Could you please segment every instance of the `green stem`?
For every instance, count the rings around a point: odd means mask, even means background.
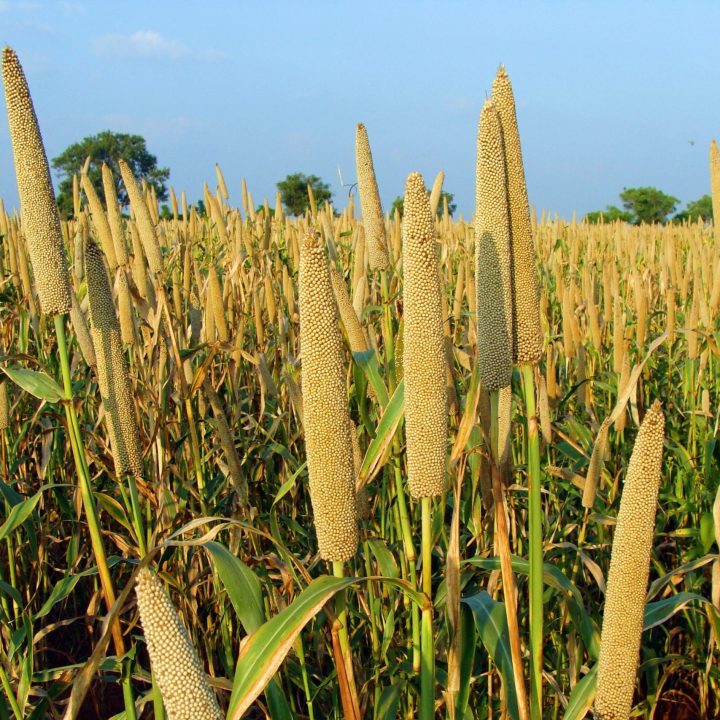
[[[85,456],[79,425],[72,400],[72,390],[68,350],[65,336],[64,315],[55,315],[54,320],[59,352],[65,397],[63,402],[82,500],[90,535],[93,552],[97,565],[106,605],[108,611],[113,607],[116,598],[108,566],[100,529],[99,521],[92,491],[89,470]],[[113,627],[113,637],[116,651],[118,655],[124,654],[124,645],[120,624],[116,621]]]
[[[122,681],[122,687],[125,710],[125,714],[126,720],[137,720],[137,717],[132,686],[132,660],[129,658],[125,658],[124,663]]]
[[[381,271],[380,275],[381,281],[381,288],[383,308],[383,335],[384,345],[385,367],[389,393],[392,393],[396,387],[395,358],[395,347],[392,323],[392,314],[390,302],[390,295],[388,275],[388,271]]]
[[[151,675],[153,689],[152,690],[153,711],[155,720],[165,720],[165,710],[161,694],[157,683],[155,674],[153,672]]]
[[[305,657],[304,648],[302,641],[302,637],[298,636],[295,645],[295,649],[298,659],[300,665],[303,682],[303,686],[306,701],[309,720],[314,720],[314,714],[312,694],[310,689],[308,671]]]
[[[0,663],[0,682],[2,683],[6,696],[16,718],[16,720],[23,720],[23,714],[12,691],[12,688],[2,663]]]
[[[343,590],[336,594],[335,608],[338,622],[339,622],[338,635],[350,692],[355,702],[357,701],[357,693],[355,685],[350,648],[348,628],[348,616],[346,606],[346,592]],[[332,565],[334,576],[338,578],[344,578],[344,563],[341,561],[333,561]]]
[[[410,581],[413,587],[417,587],[416,551],[413,543],[406,498],[404,491],[399,463],[399,448],[395,447],[395,453],[396,461],[395,466],[394,487],[398,505],[403,543],[410,576]],[[413,655],[413,670],[419,673],[421,666],[420,617],[419,610],[415,603],[411,603],[411,612]]]
[[[543,621],[543,544],[540,455],[538,424],[536,410],[536,397],[533,366],[526,364],[521,367],[527,423],[527,456],[529,511],[529,593],[530,597],[529,620],[530,625],[531,685],[530,711],[532,720],[541,720],[542,716]]]
[[[422,524],[422,589],[428,599],[428,605],[423,608],[422,615],[422,629],[421,650],[422,656],[421,671],[420,720],[433,720],[434,716],[435,688],[435,667],[433,625],[432,586],[432,498],[424,496],[421,500]]]

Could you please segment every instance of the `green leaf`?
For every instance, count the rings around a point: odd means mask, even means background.
[[[13,506],[6,520],[0,528],[0,541],[4,540],[5,538],[25,521],[33,511],[41,498],[42,489],[33,496]]]
[[[353,357],[356,363],[363,371],[366,375],[382,408],[385,408],[388,403],[388,391],[380,375],[378,358],[374,350],[370,349],[368,351],[353,353]]]
[[[331,576],[321,576],[310,583],[287,608],[258,628],[247,640],[243,646],[238,661],[227,716],[228,720],[239,720],[259,695],[280,666],[303,628],[336,593],[355,584],[372,580],[384,582],[400,589],[412,600],[422,607],[428,602],[424,595],[402,580],[378,577],[356,578],[339,578]]]
[[[265,622],[265,614],[260,583],[256,575],[238,558],[222,545],[210,540],[204,545],[213,557],[220,580],[227,591],[236,613],[247,634],[251,634]],[[272,720],[284,720],[293,718],[292,713],[279,683],[272,679],[266,689],[266,695]]]
[[[8,583],[4,581],[0,580],[0,592],[9,596],[19,605],[17,606],[22,606],[23,602],[20,594],[17,589]]]
[[[378,539],[368,540],[368,544],[378,564],[380,572],[383,576],[395,578],[399,577],[400,573],[397,564],[393,555],[382,540]]]
[[[291,490],[300,474],[306,469],[307,463],[305,460],[296,471],[279,489],[273,501],[272,506],[273,507]]]
[[[211,541],[205,544],[206,549],[211,553],[220,579],[228,594],[239,619],[246,633],[251,634],[261,626],[265,620],[265,616],[260,583],[258,579],[252,571],[226,548],[217,542]]]
[[[700,537],[703,553],[707,553],[715,540],[715,532],[714,519],[712,513],[706,512],[700,517]]]
[[[473,623],[474,616],[469,606],[461,603],[460,610],[460,631],[461,635],[460,654],[460,688],[455,703],[456,717],[463,718],[468,708],[469,695],[476,648],[476,632]]]
[[[479,637],[498,668],[502,677],[509,712],[513,720],[518,720],[518,713],[516,691],[514,680],[506,613],[504,603],[494,601],[486,591],[482,591],[474,596],[462,598],[461,602],[468,606],[472,612]]]
[[[376,435],[371,442],[365,455],[357,481],[358,487],[362,487],[374,477],[383,466],[385,453],[391,444],[392,440],[404,413],[404,381],[401,380],[385,410],[377,427]]]
[[[595,697],[597,677],[597,664],[595,664],[583,678],[576,684],[571,693],[568,704],[562,720],[583,720],[591,707]]]
[[[396,720],[401,694],[405,683],[402,681],[386,687],[382,691],[374,717],[384,720]]]
[[[50,595],[36,615],[34,616],[34,620],[41,618],[48,614],[56,603],[61,601],[67,597],[72,591],[81,578],[85,573],[80,573],[63,578],[56,583]],[[94,573],[97,570],[93,568]]]
[[[705,603],[710,603],[707,599],[698,594],[687,592],[681,592],[667,598],[647,604],[645,608],[644,621],[644,631],[662,624],[671,617],[690,603],[698,602]]]
[[[545,584],[564,593],[568,603],[568,607],[575,624],[592,659],[597,660],[599,655],[599,633],[592,620],[585,609],[582,596],[577,587],[556,567],[548,563],[543,563],[543,580]],[[492,570],[500,569],[500,558],[475,558],[467,559],[465,563]],[[512,556],[512,567],[514,572],[525,575],[529,574],[529,561],[523,558]]]
[[[36,397],[51,403],[56,403],[66,397],[61,387],[48,375],[42,372],[30,370],[16,365],[10,366],[0,366],[0,370],[6,374],[11,380],[24,390]]]

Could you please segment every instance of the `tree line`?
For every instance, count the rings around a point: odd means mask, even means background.
[[[605,210],[599,210],[588,213],[584,216],[585,220],[592,223],[621,221],[637,225],[643,223],[659,223],[691,221],[695,222],[701,218],[706,221],[713,220],[711,195],[705,195],[697,200],[689,202],[683,210],[676,212],[680,200],[653,187],[638,187],[636,188],[625,188],[619,195],[622,204],[622,208],[612,205],[607,206]]]
[[[103,198],[101,167],[104,162],[112,168],[115,179],[118,199],[122,206],[128,205],[127,193],[121,183],[117,159],[122,157],[128,162],[136,178],[152,186],[160,203],[168,199],[167,183],[170,173],[169,167],[158,167],[157,158],[147,148],[145,139],[141,135],[120,133],[105,130],[71,145],[51,161],[60,179],[57,201],[63,218],[72,216],[73,210],[72,178],[85,167],[86,159],[90,158],[86,171],[99,196]],[[583,218],[590,223],[622,221],[633,224],[696,221],[700,218],[712,220],[712,203],[709,194],[689,203],[682,211],[677,211],[680,200],[654,187],[623,188],[619,196],[622,206],[609,205],[604,209],[587,213]],[[310,207],[309,192],[310,187],[317,205],[332,201],[331,187],[315,174],[293,173],[276,184],[286,213],[297,216],[301,215]],[[456,209],[453,194],[443,190],[438,208],[440,213],[443,207],[443,199],[447,200],[448,211],[452,216]],[[403,213],[403,197],[398,195],[392,203],[391,212]],[[202,200],[197,203],[200,210],[204,207]],[[169,215],[169,210],[165,205],[164,212]]]

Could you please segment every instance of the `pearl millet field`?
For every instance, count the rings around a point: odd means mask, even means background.
[[[26,77],[12,48],[3,49],[2,74],[20,202],[19,212],[0,212],[0,720],[89,718],[195,720],[224,718],[526,720],[718,718],[720,611],[720,349],[720,236],[711,223],[646,224],[565,222],[530,212],[511,82],[504,69],[487,71],[488,100],[478,100],[478,134],[467,138],[467,151],[478,157],[474,220],[452,219],[441,193],[443,180],[408,171],[402,213],[381,208],[367,127],[356,126],[357,189],[342,208],[314,202],[302,216],[290,217],[278,199],[255,206],[250,183],[229,194],[219,167],[202,214],[173,192],[171,214],[160,215],[156,196],[121,158],[102,169],[101,193],[83,172],[75,177],[73,214],[61,221]],[[716,217],[720,217],[720,155],[712,143],[708,178]],[[127,191],[129,207],[119,207],[116,181]]]

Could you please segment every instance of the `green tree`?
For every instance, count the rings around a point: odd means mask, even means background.
[[[316,175],[306,175],[302,173],[295,173],[287,176],[284,180],[277,183],[277,188],[281,195],[283,205],[288,213],[295,216],[300,216],[309,208],[310,204],[308,190],[308,184],[312,188],[316,204],[320,206],[324,202],[328,202],[333,198],[328,184],[324,182]]]
[[[584,216],[584,220],[590,223],[596,224],[599,223],[611,223],[619,220],[625,222],[633,222],[634,218],[632,213],[623,210],[613,205],[608,205],[605,210],[601,210],[589,212]]]
[[[713,220],[712,200],[710,195],[705,195],[697,200],[688,202],[686,208],[675,215],[674,221],[681,222],[688,220],[695,223],[700,217],[705,221]]]
[[[59,155],[52,160],[52,166],[57,173],[61,181],[59,186],[58,203],[62,214],[66,217],[70,216],[73,210],[72,191],[72,176],[80,171],[89,155],[90,159],[88,174],[100,198],[104,197],[101,173],[101,167],[104,162],[112,168],[118,199],[123,208],[129,201],[121,179],[117,159],[122,158],[127,161],[138,181],[144,180],[154,188],[159,201],[167,200],[168,196],[166,185],[170,172],[168,167],[158,167],[156,156],[148,151],[145,139],[141,136],[114,132],[107,130],[94,135],[87,136],[80,141],[69,146]]]
[[[620,198],[626,211],[632,213],[634,224],[647,223],[665,223],[669,215],[675,212],[679,199],[664,193],[653,187],[639,187],[637,188],[624,188]]]
[[[438,216],[442,215],[443,207],[443,199],[447,197],[448,209],[450,216],[452,216],[457,208],[457,206],[454,200],[454,194],[446,191],[442,189],[437,209]],[[397,196],[393,202],[391,209],[391,215],[393,215],[396,209],[398,210],[401,216],[402,216],[404,209],[404,196]]]

